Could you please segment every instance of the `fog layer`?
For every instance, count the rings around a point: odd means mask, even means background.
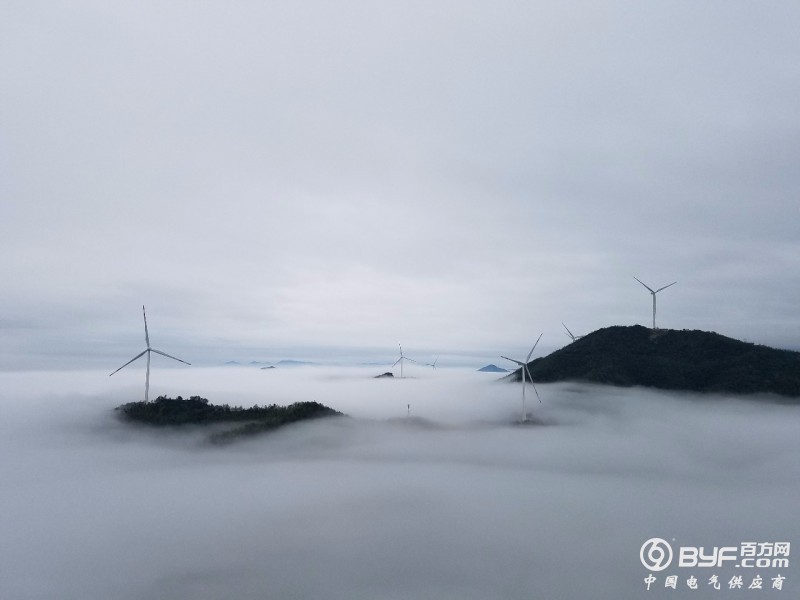
[[[117,380],[96,372],[0,374],[0,598],[105,600],[299,598],[353,599],[626,598],[644,594],[647,571],[639,561],[640,546],[652,536],[676,541],[676,545],[721,546],[745,542],[797,542],[800,525],[795,512],[800,492],[800,409],[770,403],[568,384],[537,386],[544,402],[527,405],[544,426],[522,427],[513,424],[520,411],[520,385],[496,383],[494,375],[411,367],[407,380],[374,380],[370,370],[165,369],[154,372],[152,394],[205,395],[211,402],[243,405],[315,400],[347,413],[351,418],[305,423],[224,448],[209,446],[196,428],[171,432],[128,426],[116,420],[112,407],[142,397],[143,374],[134,370]],[[715,591],[704,581],[715,572],[726,582],[732,570],[675,569],[660,573],[653,594],[682,597],[761,597],[770,591]],[[797,590],[800,574],[791,559],[783,592]],[[664,590],[663,575],[680,574],[678,590]],[[701,589],[689,592],[683,580],[694,573]],[[777,571],[762,569],[766,589]]]

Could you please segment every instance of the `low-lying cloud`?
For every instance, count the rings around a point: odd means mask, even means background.
[[[135,370],[116,381],[96,372],[1,374],[0,467],[2,519],[0,597],[41,599],[294,598],[370,599],[381,598],[625,598],[641,595],[648,572],[640,563],[639,550],[648,538],[675,539],[677,545],[726,546],[748,541],[797,542],[796,499],[800,496],[799,409],[766,402],[570,384],[537,386],[543,400],[527,405],[544,426],[514,427],[520,411],[520,385],[496,383],[493,375],[419,368],[406,380],[373,380],[371,370],[304,368],[300,370],[216,369],[158,370],[150,392],[207,396],[213,403],[245,404],[317,400],[351,416],[302,424],[223,448],[208,446],[201,430],[163,431],[127,426],[114,419],[112,407],[142,396],[142,373]],[[762,569],[765,591],[727,590],[729,569],[674,569],[660,572],[652,593],[696,597],[762,597],[777,569]],[[800,576],[791,559],[783,591],[798,590]],[[677,590],[664,589],[665,575],[681,575]],[[725,589],[717,593],[706,581],[716,571]],[[698,591],[689,590],[684,580],[694,573],[700,582]],[[755,573],[743,568],[746,588]]]

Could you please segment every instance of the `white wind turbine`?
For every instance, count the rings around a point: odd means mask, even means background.
[[[522,422],[527,422],[526,401],[526,397],[525,393],[526,385],[526,373],[531,382],[537,397],[541,404],[541,400],[536,389],[527,365],[532,355],[542,336],[542,333],[540,335],[527,357],[525,362],[503,356],[500,357],[520,365],[520,367],[522,378]]]
[[[400,350],[400,356],[396,362],[392,366],[392,368],[399,363],[400,365],[400,378],[403,378],[403,365],[406,360],[417,363],[417,361],[408,357],[403,354],[402,346],[398,343]]]
[[[649,290],[652,296],[653,306],[653,329],[656,330],[656,294],[661,291],[677,283],[677,281],[671,283],[656,290],[654,290],[645,284],[640,280],[634,276],[634,278],[642,285]]]
[[[437,356],[433,363],[426,363],[426,366],[431,366],[435,371],[438,360],[439,357]]]
[[[145,403],[148,403],[149,390],[150,368],[150,354],[154,352],[182,363],[189,365],[192,364],[167,354],[151,347],[147,325],[145,308],[143,305],[143,315],[147,348],[142,352],[113,372],[108,376],[111,376],[147,353],[146,385],[145,388]]]
[[[562,324],[565,329],[568,336],[569,337],[570,337],[573,342],[585,336],[577,336],[573,335],[566,325],[562,322]]]

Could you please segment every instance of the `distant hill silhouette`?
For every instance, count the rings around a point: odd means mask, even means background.
[[[776,349],[744,342],[715,333],[695,330],[654,330],[638,326],[613,326],[595,331],[546,356],[527,364],[534,382],[582,381],[621,386],[644,386],[672,390],[741,394],[770,393],[793,397],[800,397],[800,352]],[[518,368],[506,378],[519,380],[521,376]]]
[[[502,368],[497,366],[493,364],[490,364],[476,370],[480,372],[484,372],[501,373],[508,372],[508,369]]]
[[[292,367],[299,366],[303,366],[314,365],[315,363],[307,361],[294,360],[290,359],[286,359],[278,362],[276,366]]]

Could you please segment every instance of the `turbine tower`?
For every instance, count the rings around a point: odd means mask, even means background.
[[[577,336],[573,335],[566,325],[562,322],[562,325],[566,331],[566,334],[571,338],[572,342],[576,341],[576,340],[581,338],[585,336]]]
[[[167,354],[157,349],[151,348],[150,343],[147,325],[145,308],[143,305],[143,316],[144,320],[145,336],[147,348],[142,352],[113,372],[108,376],[111,376],[147,353],[146,383],[145,388],[145,404],[149,401],[150,361],[152,352],[159,354],[185,364],[189,365],[192,364]]]
[[[652,296],[653,306],[653,329],[656,330],[656,294],[661,291],[677,283],[677,281],[671,283],[656,290],[654,290],[645,284],[640,280],[634,276],[634,278],[643,286],[648,289]]]
[[[520,365],[520,369],[522,374],[522,417],[521,422],[527,422],[526,401],[525,389],[526,387],[526,373],[531,382],[537,397],[541,404],[541,400],[536,389],[527,365],[532,355],[542,336],[542,333],[540,335],[527,357],[525,362],[503,356],[500,357]]]
[[[392,368],[399,363],[401,372],[400,377],[403,378],[403,365],[406,360],[413,362],[418,362],[408,357],[403,354],[402,346],[398,343],[400,350],[400,356],[396,362],[392,366]]]

